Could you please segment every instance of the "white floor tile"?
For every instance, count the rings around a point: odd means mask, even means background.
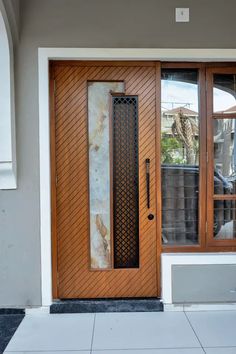
[[[235,333],[236,323],[236,311],[211,311],[207,312],[188,312],[187,315],[203,347],[216,347],[225,346],[231,347],[236,346],[236,337]]]
[[[108,350],[100,351],[92,351],[92,354],[204,354],[204,352],[202,349],[192,348],[180,348],[178,349],[146,349],[136,350],[138,349],[132,350],[112,350],[106,351]]]
[[[91,348],[91,344],[94,320],[94,314],[54,314],[49,315],[43,314],[45,315],[30,315],[26,316],[17,330],[5,351],[17,351],[21,352],[28,351],[32,352],[35,351],[55,351],[59,350],[63,351],[78,350],[88,350]]]
[[[224,347],[220,348],[206,348],[204,349],[206,353],[207,354],[236,354],[236,347],[231,347],[225,348],[227,347]]]
[[[93,350],[102,349],[116,349],[161,348],[198,348],[200,345],[188,322],[184,313],[176,312],[173,313],[169,312],[164,313],[158,312],[160,313],[116,313],[96,314],[95,329],[93,344]]]

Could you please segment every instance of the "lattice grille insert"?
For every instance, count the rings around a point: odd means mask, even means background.
[[[114,250],[114,268],[135,268],[139,267],[139,187],[138,164],[138,96],[113,96],[113,177],[113,228]]]

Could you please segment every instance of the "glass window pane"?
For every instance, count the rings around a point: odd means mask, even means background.
[[[236,74],[214,74],[213,79],[214,86],[213,91],[213,107],[214,113],[222,113],[227,114],[236,113]]]
[[[199,184],[199,118],[198,109],[199,105],[198,98],[198,71],[194,69],[164,69],[162,72],[162,112],[161,133],[162,187],[162,237],[163,243],[169,245],[173,244],[184,245],[189,245],[198,243],[198,206]]]
[[[215,200],[214,203],[214,238],[217,239],[235,239],[236,237],[236,201],[234,200]]]
[[[236,194],[236,148],[235,119],[214,119],[214,194]]]

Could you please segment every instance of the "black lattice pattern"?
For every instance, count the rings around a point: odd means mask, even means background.
[[[113,206],[114,210],[113,214],[114,256],[114,268],[135,268],[139,267],[139,187],[138,164],[138,96],[113,96]]]

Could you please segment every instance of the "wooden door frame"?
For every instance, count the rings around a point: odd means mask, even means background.
[[[161,64],[161,69],[194,69],[198,70],[198,89],[199,120],[200,143],[199,166],[200,173],[199,180],[199,196],[198,200],[199,214],[200,216],[198,224],[199,243],[195,245],[175,245],[170,246],[161,244],[162,252],[170,253],[171,252],[202,252],[206,251],[206,206],[206,202],[205,197],[207,190],[205,180],[207,166],[206,159],[207,152],[206,141],[207,128],[206,121],[206,106],[205,85],[206,77],[205,73],[206,65],[205,63],[193,62],[180,62],[182,63],[174,62],[165,62]],[[161,195],[161,188],[160,193]],[[160,209],[161,211],[161,204]]]
[[[215,240],[213,233],[214,213],[214,209],[213,202],[216,200],[236,200],[236,194],[228,195],[214,195],[214,146],[213,135],[214,129],[213,125],[214,119],[235,119],[236,115],[234,114],[214,113],[213,106],[213,89],[214,85],[213,80],[213,74],[236,74],[236,63],[232,67],[228,64],[226,68],[225,65],[218,65],[216,64],[206,69],[206,80],[208,101],[207,112],[207,128],[208,134],[207,138],[208,164],[207,179],[209,182],[207,193],[207,218],[209,227],[207,234],[207,243],[210,247],[214,247],[219,249],[220,251],[224,249],[231,251],[236,251],[236,239],[229,239]]]
[[[58,299],[58,271],[57,273],[58,265],[58,259],[57,242],[58,244],[56,229],[57,222],[56,220],[57,216],[56,211],[56,186],[57,182],[56,177],[56,158],[55,125],[55,88],[54,73],[54,69],[53,62],[49,62],[49,89],[50,111],[50,147],[51,169],[51,228],[51,232],[52,254],[52,293],[53,299]]]
[[[51,242],[51,206],[50,195],[51,191],[50,184],[50,143],[49,139],[50,135],[49,88],[49,60],[124,60],[148,60],[201,62],[232,62],[236,60],[236,49],[228,49],[194,48],[131,48],[52,48],[38,48],[38,69],[39,115],[39,138],[40,180],[40,237],[41,259],[41,302],[42,306],[50,306],[52,302],[52,258],[51,251],[52,247]],[[165,278],[162,283],[165,285]]]

